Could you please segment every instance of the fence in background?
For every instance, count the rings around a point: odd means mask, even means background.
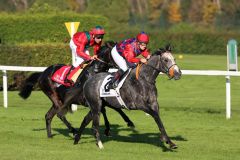
[[[210,70],[182,70],[182,74],[185,75],[193,75],[212,76],[225,76],[226,78],[226,118],[229,119],[230,119],[231,115],[231,103],[230,80],[230,76],[240,76],[240,72],[236,71],[228,71]],[[0,70],[2,70],[3,74],[3,105],[6,109],[8,106],[7,85],[7,71],[28,71],[41,72],[45,70],[47,68],[45,67],[31,67],[13,66],[0,66]],[[115,69],[111,69],[112,71]]]

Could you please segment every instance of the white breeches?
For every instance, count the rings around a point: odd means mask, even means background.
[[[71,38],[70,45],[70,49],[71,47],[73,57],[71,58],[74,58],[72,64],[74,67],[78,67],[84,60],[84,59],[78,56],[76,51],[77,47],[74,43],[72,39]],[[89,51],[87,50],[84,51],[84,52],[89,55]]]
[[[112,54],[113,59],[115,62],[124,72],[127,71],[128,67],[126,61],[117,51],[116,46],[114,47],[113,48],[111,52],[111,56]]]

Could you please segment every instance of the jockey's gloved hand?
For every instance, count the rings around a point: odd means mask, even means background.
[[[147,59],[143,58],[142,59],[141,57],[140,62],[146,64],[147,63]]]
[[[91,58],[91,60],[95,60],[97,57],[97,55],[93,55]]]
[[[151,55],[148,55],[147,58],[148,61],[151,57]]]

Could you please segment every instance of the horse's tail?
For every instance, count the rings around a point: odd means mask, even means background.
[[[31,74],[25,81],[23,85],[20,90],[19,95],[20,96],[24,99],[27,99],[30,95],[32,91],[34,86],[38,81],[39,77],[41,76],[42,72],[38,72]]]

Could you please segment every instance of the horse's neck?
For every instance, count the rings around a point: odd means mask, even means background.
[[[155,57],[151,58],[148,62],[147,65],[143,65],[141,70],[140,71],[140,78],[141,76],[143,80],[144,79],[149,82],[152,83],[154,83],[159,74],[159,71],[155,70],[158,68],[159,68],[159,60],[157,58],[159,57]],[[156,69],[154,69],[155,67]],[[150,66],[147,66],[148,65]]]

